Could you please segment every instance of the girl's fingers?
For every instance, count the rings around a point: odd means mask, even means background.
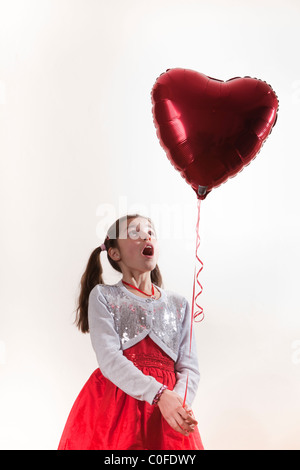
[[[195,417],[191,408],[186,404],[184,408],[190,416],[192,416],[195,420]]]
[[[184,408],[180,408],[177,410],[179,414],[186,422],[190,424],[197,425],[198,423],[195,419],[193,415],[191,413],[187,413],[187,412]]]
[[[176,418],[177,423],[180,427],[182,429],[187,433],[194,432],[195,423],[188,422],[188,420],[183,419],[181,415],[179,413]]]
[[[178,432],[184,436],[188,436],[189,432],[181,427],[178,423],[174,418],[170,418],[168,422],[168,423],[174,430]]]

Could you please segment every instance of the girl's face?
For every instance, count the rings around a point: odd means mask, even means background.
[[[141,272],[152,271],[156,266],[159,254],[159,249],[155,231],[150,222],[141,216],[124,223],[120,230],[118,242],[120,259],[119,263],[123,273],[125,268]]]

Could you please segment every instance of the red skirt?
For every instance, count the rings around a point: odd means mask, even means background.
[[[136,400],[127,394],[102,375],[100,369],[96,369],[84,385],[71,410],[64,429],[59,445],[58,450],[204,450],[197,426],[189,436],[184,436],[171,428],[161,414],[159,408],[144,401]],[[163,384],[167,385],[170,390],[174,388],[176,381],[174,369],[174,361],[147,336],[146,338],[134,346],[124,351],[124,355],[129,359],[146,375],[150,375]]]

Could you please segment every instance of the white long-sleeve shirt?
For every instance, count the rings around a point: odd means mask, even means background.
[[[123,354],[123,350],[127,349],[136,344],[148,335],[175,363],[176,383],[174,390],[183,398],[185,393],[188,373],[188,384],[186,402],[191,405],[196,393],[200,377],[199,373],[195,338],[192,331],[192,341],[190,350],[190,339],[191,317],[189,303],[184,297],[156,286],[160,291],[161,295],[159,299],[143,298],[134,294],[126,289],[121,280],[114,285],[97,284],[92,290],[89,296],[88,315],[89,327],[92,344],[96,354],[98,364],[102,374],[127,394],[139,400],[144,400],[151,404],[161,385],[155,378],[144,374],[128,359]]]

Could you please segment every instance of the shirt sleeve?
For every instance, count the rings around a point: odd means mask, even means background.
[[[115,329],[113,316],[108,309],[106,301],[97,285],[91,292],[89,296],[88,315],[89,328],[92,345],[95,352],[99,367],[103,375],[123,391],[137,400],[146,401],[151,405],[154,398],[162,384],[152,377],[144,374],[129,360],[124,356],[121,348],[120,339]]]
[[[200,378],[198,363],[196,342],[193,329],[192,330],[192,334],[191,349],[190,346],[191,322],[191,310],[188,302],[186,299],[186,308],[182,326],[181,336],[177,360],[175,364],[176,380],[176,384],[173,390],[183,398],[187,387],[186,403],[191,406],[197,391]],[[187,383],[187,378],[188,380],[188,386]]]

